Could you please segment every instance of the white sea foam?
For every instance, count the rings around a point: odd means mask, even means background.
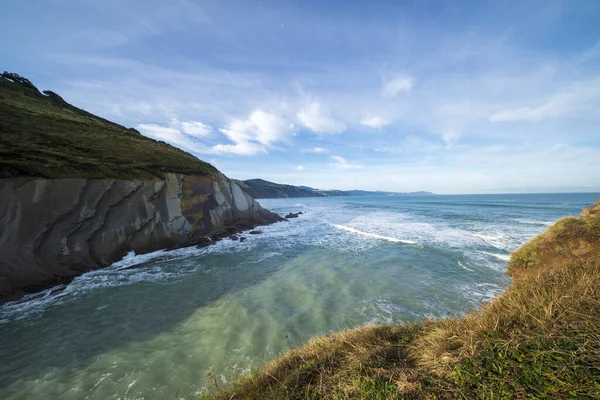
[[[396,243],[412,244],[416,244],[416,242],[410,240],[406,240],[390,237],[362,231],[358,230],[354,228],[342,225],[332,224],[333,227],[353,233],[369,237],[388,241]]]
[[[144,254],[137,254],[133,251],[131,251],[125,256],[120,260],[112,264],[111,267],[117,270],[126,269],[132,266],[144,263],[160,257],[168,253],[163,250],[153,252]]]
[[[181,277],[194,271],[196,267],[187,263],[183,263],[176,269],[165,270],[159,265],[152,265],[145,268],[125,269],[129,266],[138,264],[142,262],[156,258],[157,254],[162,254],[167,252],[155,252],[144,255],[136,255],[131,253],[118,262],[106,268],[88,272],[76,278],[68,285],[60,285],[32,295],[28,295],[17,301],[7,303],[0,307],[0,323],[28,318],[31,314],[36,314],[51,306],[71,301],[96,289],[129,285],[141,282],[166,282],[170,279]]]
[[[487,302],[489,301],[502,292],[502,286],[492,283],[477,283],[462,285],[458,286],[460,292],[467,298],[473,301],[478,302]]]
[[[516,221],[523,224],[532,225],[540,225],[549,226],[553,224],[555,222],[553,221],[541,221],[537,220],[519,219],[514,220]]]
[[[486,235],[480,234],[473,234],[474,236],[479,238],[487,242],[497,241],[497,240],[501,239],[501,237],[495,236]]]
[[[504,254],[500,254],[482,251],[480,251],[480,253],[488,255],[504,261],[509,261],[510,257],[510,255]]]
[[[268,252],[263,255],[263,256],[256,260],[250,261],[246,261],[239,263],[242,264],[254,264],[259,263],[269,258],[271,258],[279,255],[282,253],[276,252]]]
[[[507,245],[507,237],[504,235],[500,235],[496,236],[479,234],[475,233],[472,235],[478,238],[484,242],[494,247],[501,249],[506,249]]]
[[[462,267],[464,269],[468,271],[474,272],[475,271],[471,269],[462,264],[459,260],[458,262],[458,265]]]

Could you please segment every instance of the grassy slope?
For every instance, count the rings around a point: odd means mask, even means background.
[[[465,399],[562,398],[600,399],[600,201],[578,218],[566,218],[556,223],[545,232],[512,254],[509,272],[513,278],[513,283],[504,294],[464,317],[425,321],[414,325],[398,325],[368,326],[315,338],[304,346],[290,351],[262,368],[239,380],[231,387],[206,396],[212,399],[380,399],[414,398],[435,399],[461,398]]]
[[[196,175],[214,174],[215,168],[187,153],[163,142],[156,141],[143,136],[137,132],[106,120],[70,105],[54,93],[42,94],[31,84],[19,82],[0,76],[0,178],[27,176],[54,178],[96,178],[149,179],[162,178],[165,172],[175,172]]]

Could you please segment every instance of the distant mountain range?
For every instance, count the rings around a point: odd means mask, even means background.
[[[349,190],[321,190],[306,186],[296,186],[284,184],[280,184],[260,179],[252,179],[250,180],[234,180],[246,193],[255,198],[281,198],[304,197],[322,197],[345,196],[425,196],[432,195],[434,193],[423,191],[403,193],[379,191]]]

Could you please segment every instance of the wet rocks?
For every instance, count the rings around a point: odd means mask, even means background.
[[[299,218],[297,217],[301,214],[303,214],[303,212],[291,213],[292,212],[288,213],[285,217],[286,219],[295,218]]]
[[[197,240],[197,243],[196,248],[203,248],[213,244],[215,243],[209,238],[207,237],[202,237]]]
[[[254,235],[260,234],[264,233],[263,232],[259,230],[253,230],[248,233]]]
[[[211,236],[212,241],[215,242],[219,241],[230,236],[230,233],[226,231],[222,231],[216,233]]]

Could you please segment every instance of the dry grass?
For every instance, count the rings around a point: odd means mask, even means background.
[[[600,211],[599,202],[580,217],[560,220],[544,233],[513,253],[510,264],[513,284],[506,292],[478,310],[463,317],[433,321],[429,320],[415,325],[367,326],[313,339],[304,346],[290,351],[259,370],[242,378],[230,388],[216,391],[204,398],[221,399],[396,399],[405,398],[454,399],[570,398],[591,399],[600,398]]]
[[[215,397],[221,399],[289,399],[324,398],[347,399],[360,397],[360,395],[370,394],[369,398],[386,398],[398,392],[398,388],[408,389],[414,385],[416,365],[406,346],[422,333],[424,325],[384,326],[371,325],[360,328],[338,332],[333,334],[314,338],[302,347],[292,350],[270,363],[261,370],[242,378],[230,388],[218,393]]]

